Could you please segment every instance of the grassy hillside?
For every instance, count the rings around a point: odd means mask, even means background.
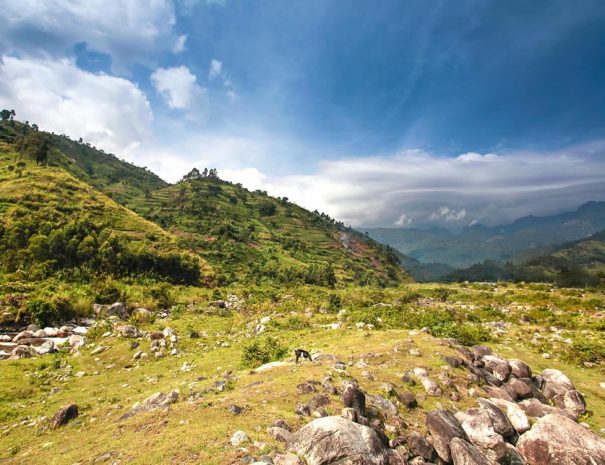
[[[407,278],[398,265],[398,259],[393,251],[319,213],[308,211],[284,199],[273,198],[260,191],[252,192],[242,187],[212,177],[194,176],[195,178],[140,196],[128,204],[133,210],[178,236],[180,245],[201,254],[213,267],[224,284],[239,280],[259,282],[265,280],[285,284],[329,284],[332,269],[338,282],[364,284],[394,284]]]
[[[445,280],[464,281],[495,281],[500,280],[538,282],[552,282],[562,286],[605,285],[605,231],[584,239],[550,247],[548,252],[528,259],[520,263],[506,263],[495,261],[487,261],[462,270],[457,270],[445,276]]]
[[[330,415],[339,415],[343,405],[339,396],[324,390],[321,383],[327,376],[338,389],[349,378],[356,378],[373,406],[375,395],[388,396],[381,386],[390,382],[398,392],[410,392],[418,401],[418,408],[408,409],[391,397],[405,425],[387,433],[390,438],[416,431],[426,435],[426,413],[434,408],[463,409],[478,405],[475,397],[488,395],[470,381],[466,369],[448,367],[442,357],[459,355],[443,337],[459,337],[466,343],[485,342],[503,357],[525,360],[537,375],[545,368],[561,369],[587,399],[588,412],[579,419],[601,436],[605,427],[605,397],[599,384],[603,378],[603,294],[589,290],[552,290],[547,286],[506,286],[412,285],[405,288],[381,290],[364,288],[333,291],[310,287],[277,290],[270,296],[258,288],[232,289],[241,304],[238,310],[219,310],[209,305],[210,291],[197,288],[179,289],[179,310],[136,326],[149,334],[170,327],[177,336],[177,356],[153,357],[150,338],[129,339],[120,336],[119,325],[100,320],[90,331],[85,345],[73,354],[67,348],[54,355],[18,360],[1,361],[0,394],[0,462],[10,464],[130,463],[135,464],[164,463],[221,465],[229,463],[247,463],[243,458],[283,450],[287,447],[267,434],[267,427],[280,418],[295,430],[313,418],[295,414],[297,404],[311,403],[318,394],[326,394],[329,402],[325,408]],[[170,408],[144,412],[120,420],[133,406],[159,391],[165,393],[179,389],[179,398]],[[251,347],[267,348],[266,341],[287,351],[272,368],[252,371],[244,362],[244,354],[264,355],[263,350],[252,352]],[[418,367],[426,368],[444,393],[439,396],[427,396],[420,382],[405,381],[403,375]],[[50,418],[61,406],[75,402],[81,414],[66,426],[50,430]],[[320,356],[313,362],[295,366],[290,349],[301,346]],[[245,444],[246,452],[232,446],[228,440],[237,429],[246,432],[255,443]],[[331,294],[336,291],[347,313],[325,312]],[[269,322],[260,337],[251,334],[250,325],[268,317]],[[315,392],[299,393],[298,384],[316,381]],[[374,323],[374,329],[358,329],[356,323]],[[137,350],[150,356],[132,359]],[[432,335],[417,329],[427,325]],[[344,369],[335,366],[342,361]]]
[[[112,154],[108,154],[91,146],[84,141],[80,142],[72,140],[64,136],[45,133],[49,135],[51,143],[48,161],[49,165],[63,168],[77,178],[84,181],[110,196],[120,203],[124,203],[132,198],[150,191],[165,187],[168,184],[152,172],[124,161]],[[0,123],[0,141],[12,144],[20,137],[32,133],[34,129],[18,121]]]
[[[30,280],[40,280],[57,273],[76,273],[81,279],[88,280],[99,274],[118,276],[149,275],[173,282],[202,283],[211,270],[197,255],[178,249],[176,238],[157,225],[142,218],[89,185],[77,179],[62,168],[38,165],[15,152],[13,145],[0,142],[0,270],[4,273],[26,273]]]

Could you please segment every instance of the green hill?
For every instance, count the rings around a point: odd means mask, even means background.
[[[242,187],[219,180],[213,169],[210,176],[203,176],[194,169],[187,179],[171,186],[144,168],[137,167],[87,145],[62,136],[45,133],[20,122],[7,121],[0,124],[0,141],[3,145],[3,175],[9,183],[3,186],[5,208],[1,219],[6,225],[17,210],[26,233],[19,245],[18,252],[7,254],[2,261],[9,272],[23,267],[44,269],[43,274],[67,267],[80,267],[86,263],[90,269],[122,275],[152,272],[177,281],[187,281],[182,275],[190,272],[189,257],[202,257],[212,266],[216,283],[220,285],[235,282],[332,285],[349,283],[386,285],[400,283],[408,278],[393,250],[374,241],[317,212],[310,212],[284,199],[273,198],[262,192],[251,192]],[[36,239],[44,249],[52,231],[65,229],[75,236],[70,258],[58,259],[52,254],[36,256],[28,251],[33,236],[43,236],[47,239]],[[121,263],[116,270],[102,267],[102,253],[111,246],[121,260],[126,261],[126,255],[136,249],[135,265]],[[78,258],[76,240],[80,242],[90,235],[87,244],[94,252],[90,263]],[[144,258],[146,253],[174,259],[174,263],[155,263],[159,258]],[[203,260],[200,275],[190,282],[210,274]]]
[[[133,210],[178,236],[182,247],[199,252],[213,267],[224,284],[240,280],[260,282],[264,280],[284,284],[304,283],[330,285],[332,269],[338,282],[363,284],[395,284],[407,278],[398,265],[399,261],[394,251],[348,228],[323,214],[308,211],[282,198],[273,198],[260,191],[252,192],[240,186],[223,181],[214,176],[203,176],[195,170],[186,179],[176,184],[141,196],[129,204]]]
[[[518,264],[489,261],[450,273],[443,279],[457,281],[494,281],[499,280],[537,282],[553,282],[561,286],[578,286],[603,284],[605,280],[605,230],[587,238],[548,248],[550,252],[534,256]],[[545,253],[548,249],[542,249]]]

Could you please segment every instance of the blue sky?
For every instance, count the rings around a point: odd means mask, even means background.
[[[215,166],[227,178],[291,198],[304,206],[322,210],[355,225],[460,227],[475,221],[493,224],[528,214],[547,214],[574,207],[589,199],[605,200],[603,160],[605,141],[605,3],[597,0],[510,1],[486,0],[437,1],[417,0],[348,1],[126,0],[85,2],[26,0],[8,4],[0,14],[0,105],[14,107],[21,118],[38,122],[41,127],[88,140],[174,182],[193,166]]]

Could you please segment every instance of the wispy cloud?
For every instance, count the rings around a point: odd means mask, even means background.
[[[186,110],[188,115],[193,115],[200,112],[203,108],[203,101],[206,90],[197,84],[197,77],[185,66],[180,66],[171,68],[160,68],[153,72],[151,76],[151,80],[157,91],[161,93],[169,107],[173,109]]]

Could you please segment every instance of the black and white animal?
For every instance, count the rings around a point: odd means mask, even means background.
[[[295,363],[298,364],[299,359],[302,359],[303,362],[305,358],[312,362],[312,358],[309,352],[303,349],[296,349],[294,350],[295,358]]]

